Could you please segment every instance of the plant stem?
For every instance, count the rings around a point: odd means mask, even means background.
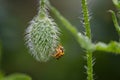
[[[86,36],[88,36],[91,40],[91,32],[89,19],[89,15],[87,5],[87,1],[86,0],[82,0],[81,5],[82,3],[81,7],[82,6],[83,15],[84,19],[84,24],[86,32]]]
[[[87,80],[93,80],[93,63],[92,56],[92,52],[88,51],[86,55],[87,59]]]
[[[45,4],[45,0],[41,0],[40,3],[40,7],[44,8]]]
[[[109,11],[112,15],[112,19],[117,32],[120,38],[120,26],[119,25],[115,14],[114,11],[110,10]]]
[[[86,0],[82,0],[81,5],[82,7],[84,20],[84,24],[86,32],[86,36],[88,36],[91,40],[91,32],[89,19],[89,15],[87,5],[87,1]],[[91,51],[87,51],[86,55],[87,59],[87,80],[93,80],[93,69],[92,56],[92,52]]]
[[[45,8],[46,8],[45,0],[40,0],[39,3],[40,7],[38,8],[40,9],[38,13],[40,14],[40,17],[44,17],[46,13],[47,12]]]

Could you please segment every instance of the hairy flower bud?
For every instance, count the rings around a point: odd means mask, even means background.
[[[26,34],[25,39],[27,46],[29,49],[31,54],[39,61],[44,62],[48,60],[51,56],[52,55],[54,54],[57,47],[59,43],[59,30],[56,24],[53,20],[54,19],[49,18],[47,13],[41,11],[31,22],[29,27],[26,30]]]

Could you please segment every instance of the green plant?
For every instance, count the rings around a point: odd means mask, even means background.
[[[11,74],[11,75],[0,78],[0,80],[32,80],[29,76],[25,74],[15,73],[16,74]]]
[[[39,61],[43,61],[44,62],[48,60],[52,55],[54,52],[55,54],[55,49],[59,44],[59,37],[58,37],[60,33],[59,34],[59,29],[56,24],[53,20],[49,15],[47,9],[47,5],[45,3],[49,0],[41,0],[40,3],[39,11],[37,16],[32,20],[30,26],[27,28],[26,33],[25,40],[26,38],[26,43],[29,49],[30,49],[30,53]]]
[[[92,42],[91,33],[89,18],[89,13],[87,5],[87,0],[81,0],[81,3],[84,20],[85,34],[80,33],[71,23],[60,14],[58,10],[53,7],[49,2],[48,0],[41,0],[40,3],[40,8],[37,17],[34,18],[31,23],[26,32],[26,37],[25,37],[27,45],[30,50],[30,51],[35,58],[39,61],[47,61],[55,52],[55,50],[60,43],[59,40],[59,31],[58,27],[57,27],[55,22],[50,18],[48,12],[47,13],[47,8],[49,8],[52,12],[61,22],[66,28],[67,29],[71,32],[78,42],[80,46],[86,50],[87,65],[86,70],[87,68],[87,80],[94,80],[93,75],[93,64],[94,66],[93,53],[95,51],[100,51],[111,52],[116,54],[120,54],[120,43],[115,41],[111,41],[111,42],[107,44],[102,42],[94,43]],[[109,11],[112,15],[112,17],[116,30],[118,33],[119,36],[120,34],[120,28],[118,24],[116,16],[114,12],[115,11],[110,10]],[[114,5],[115,5],[118,10],[120,9],[120,4],[118,0],[113,0]]]
[[[2,64],[2,43],[0,41],[0,80],[32,80],[31,77],[27,76],[29,75],[19,73],[15,73],[7,76],[4,75],[4,73],[1,68]]]

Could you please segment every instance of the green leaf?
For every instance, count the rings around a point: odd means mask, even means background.
[[[0,80],[32,80],[31,77],[27,76],[29,75],[17,73],[16,74],[12,74],[1,79]]]

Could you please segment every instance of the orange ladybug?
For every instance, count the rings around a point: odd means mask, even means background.
[[[56,52],[57,53],[53,54],[53,58],[54,56],[57,60],[58,59],[62,56],[64,55],[64,50],[62,46],[60,45],[56,48]]]

